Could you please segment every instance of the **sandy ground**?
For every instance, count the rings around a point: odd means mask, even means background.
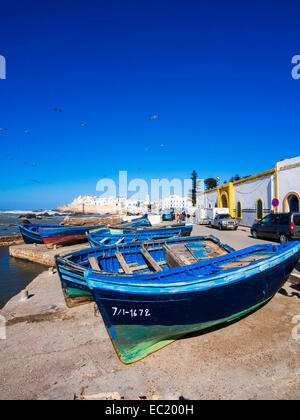
[[[111,398],[138,399],[142,396],[147,398],[176,399],[182,396],[189,399],[300,399],[300,330],[297,326],[300,322],[300,285],[289,283],[264,307],[239,321],[220,329],[204,334],[196,334],[179,340],[138,362],[127,366],[121,363],[115,353],[101,318],[94,309],[93,303],[69,309],[65,306],[57,274],[45,271],[27,286],[29,300],[20,303],[20,295],[14,296],[1,311],[6,320],[6,340],[0,340],[0,399],[60,399],[89,398],[107,399]],[[237,248],[252,245],[248,232],[220,232],[197,226],[193,234],[213,233],[227,244]]]

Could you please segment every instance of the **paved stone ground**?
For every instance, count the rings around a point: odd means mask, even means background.
[[[239,321],[205,334],[195,334],[179,340],[138,362],[131,365],[123,365],[116,356],[101,318],[95,315],[93,303],[69,309],[65,306],[57,275],[46,271],[28,285],[29,300],[20,303],[20,294],[11,299],[0,313],[7,319],[6,340],[0,340],[0,399],[57,399],[92,398],[105,399],[114,398],[137,399],[141,396],[151,399],[177,399],[181,396],[188,399],[300,399],[300,332],[296,332],[300,313],[300,285],[289,283],[264,307]],[[249,233],[242,231],[219,231],[196,225],[193,234],[212,233],[226,243],[238,249],[261,241],[249,238]]]

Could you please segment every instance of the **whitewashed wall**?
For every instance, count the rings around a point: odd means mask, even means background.
[[[276,164],[277,168],[278,186],[279,211],[283,211],[283,201],[287,194],[294,192],[298,193],[300,196],[300,156],[290,159],[286,159]]]
[[[208,209],[209,208],[214,208],[216,203],[218,202],[218,192],[219,191],[215,190],[210,192],[209,191],[204,193],[205,194],[200,194],[197,198],[197,207],[200,208]]]
[[[256,216],[256,202],[259,198],[263,201],[263,206],[264,216],[270,213],[272,198],[276,197],[275,196],[275,175],[270,175],[265,177],[260,178],[246,182],[241,183],[233,185],[234,191],[234,210],[236,213],[237,202],[240,201],[242,209],[242,218],[239,223],[245,226],[251,226],[255,222]]]

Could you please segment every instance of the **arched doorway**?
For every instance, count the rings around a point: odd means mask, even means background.
[[[289,210],[291,212],[299,212],[299,202],[297,196],[293,195],[291,195],[288,200]]]
[[[226,193],[223,193],[221,196],[221,207],[224,208],[228,208],[228,198]]]
[[[263,203],[261,199],[258,199],[256,202],[256,220],[261,220],[263,217]]]
[[[286,212],[299,212],[300,208],[300,197],[298,193],[293,192],[287,194],[283,201],[283,211]]]

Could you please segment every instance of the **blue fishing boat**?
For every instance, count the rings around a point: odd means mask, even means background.
[[[151,227],[151,223],[148,218],[148,216],[149,215],[145,214],[143,216],[126,221],[122,221],[115,224],[115,226],[121,225],[125,227],[127,226],[132,227]]]
[[[124,268],[128,265],[128,271],[138,274],[149,269],[147,263],[139,265],[134,261],[125,264],[122,258],[123,254],[135,254],[139,252],[141,248],[150,247],[160,252],[166,247],[174,249],[180,254],[182,259],[187,263],[215,257],[221,255],[234,251],[233,248],[221,243],[220,240],[211,235],[197,237],[162,239],[144,243],[136,242],[121,244],[116,244],[113,246],[104,246],[92,249],[85,249],[65,255],[56,257],[56,264],[67,306],[70,307],[93,300],[91,292],[86,282],[85,271],[89,269],[98,270],[106,270],[106,260],[112,266],[108,267],[109,271],[114,269],[118,272],[123,272],[122,263]],[[157,263],[164,269],[168,269],[167,263],[162,262],[166,260],[162,260]],[[110,259],[116,255],[116,259]]]
[[[30,224],[19,224],[18,227],[25,243],[30,244],[28,243],[46,244],[50,249],[55,244],[63,245],[81,242],[82,241],[86,241],[85,233],[94,229],[106,229],[106,225],[92,226],[86,227],[67,225]],[[127,221],[123,221],[116,223],[116,227],[132,228],[144,226],[145,227],[152,227],[146,213],[144,216]],[[45,241],[41,235],[40,229],[42,229]]]
[[[105,228],[105,225],[98,226],[70,226],[46,227],[39,226],[38,231],[46,247],[51,249],[55,245],[62,246],[76,244],[87,241],[86,235],[90,230]]]
[[[152,239],[158,239],[169,238],[177,236],[183,237],[188,236],[191,234],[193,226],[189,225],[181,224],[183,225],[173,225],[157,228],[122,228],[118,228],[114,227],[109,229],[102,229],[87,233],[87,237],[91,247],[98,247],[104,245],[119,244],[126,243],[134,241],[146,241]]]
[[[39,244],[43,244],[43,241],[38,230],[40,227],[49,228],[62,227],[58,225],[36,224],[18,224],[18,227],[25,243],[28,244],[35,243]]]
[[[96,302],[116,352],[122,362],[132,363],[163,347],[188,333],[202,330],[237,319],[258,308],[270,300],[283,285],[300,258],[300,242],[287,242],[280,245],[265,244],[253,246],[211,259],[207,259],[186,265],[184,259],[168,245],[160,248],[141,245],[139,250],[104,255],[97,258],[98,268],[85,270],[85,278]],[[131,267],[135,262],[137,270],[133,271]]]

